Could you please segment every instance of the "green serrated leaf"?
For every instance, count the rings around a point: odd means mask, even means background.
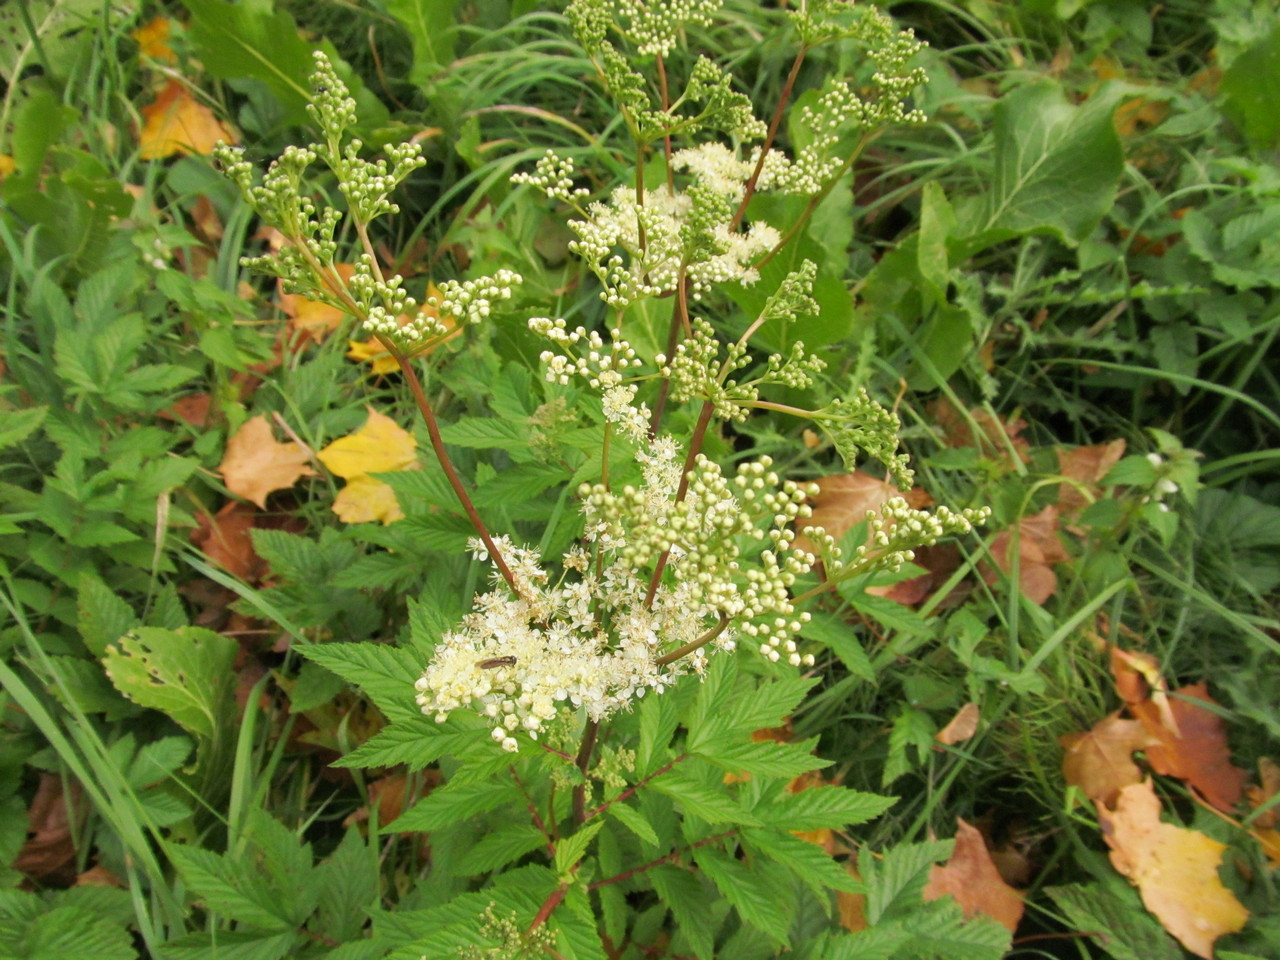
[[[165,843],[165,850],[187,887],[213,911],[226,917],[267,930],[283,930],[293,927],[293,920],[280,910],[275,894],[256,871],[252,860],[224,857],[204,849],[173,843]]]
[[[604,824],[604,820],[596,820],[582,826],[569,837],[557,841],[553,869],[562,877],[568,876],[572,868],[582,859],[591,843]]]
[[[647,872],[648,878],[662,902],[672,913],[678,929],[701,960],[710,960],[714,955],[714,938],[716,926],[708,922],[712,915],[712,896],[692,871],[671,866],[662,865]]]
[[[726,823],[759,826],[762,822],[743,808],[722,789],[718,790],[677,773],[671,773],[655,778],[648,787],[675,800],[687,816],[695,816],[711,824]]]
[[[749,867],[740,861],[730,859],[722,853],[708,847],[698,848],[695,855],[698,865],[735,909],[743,920],[764,933],[783,946],[789,945],[788,935],[795,910],[790,885],[783,882],[777,872],[757,863]]]
[[[519,791],[511,781],[485,781],[470,783],[449,783],[435,790],[383,830],[388,833],[435,830],[495,809],[519,798]]]
[[[861,792],[840,786],[824,786],[780,795],[774,803],[761,804],[756,810],[769,825],[797,831],[807,831],[825,828],[842,829],[847,825],[864,823],[879,816],[897,802],[897,798]]]
[[[97,576],[86,574],[78,580],[77,603],[79,616],[78,626],[86,648],[96,657],[101,657],[109,645],[127,632],[139,622],[132,608],[103,582]]]
[[[351,683],[358,685],[390,718],[397,719],[421,716],[414,700],[414,685],[426,663],[418,654],[409,649],[369,642],[311,645],[297,648],[304,656]]]
[[[901,844],[888,850],[878,859],[869,848],[864,848],[859,857],[858,864],[859,872],[867,888],[866,916],[872,925],[899,912],[913,916],[922,902],[922,892],[927,881],[931,867],[951,854],[955,842],[947,840],[912,844]]]
[[[789,870],[822,899],[827,888],[852,893],[864,893],[865,887],[824,850],[815,844],[801,839],[789,831],[754,828],[744,828],[741,833],[743,842]]]
[[[642,814],[622,801],[613,801],[607,808],[606,812],[617,820],[644,842],[656,847],[660,841],[652,826]]]
[[[226,731],[235,711],[233,666],[239,646],[232,640],[204,628],[190,627],[173,630],[151,627],[139,627],[107,647],[103,660],[109,678],[119,691],[139,705],[164,712],[189,732],[206,740],[216,740]]]
[[[48,407],[35,407],[23,410],[6,411],[3,424],[0,428],[0,449],[15,445],[23,441],[40,427],[48,412]]]
[[[794,744],[786,744],[773,741],[728,743],[716,742],[706,744],[695,752],[721,768],[734,773],[744,773],[759,777],[792,779],[804,773],[831,765],[831,762],[814,756],[813,751],[817,743],[817,738]]]
[[[506,865],[546,845],[549,841],[544,833],[531,824],[514,823],[501,826],[486,834],[458,861],[449,865],[450,870],[459,875],[472,875],[490,872]]]

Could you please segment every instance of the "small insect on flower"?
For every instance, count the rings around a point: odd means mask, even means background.
[[[513,656],[504,656],[482,660],[477,662],[476,666],[481,669],[494,669],[499,667],[516,665],[517,661],[517,657]]]

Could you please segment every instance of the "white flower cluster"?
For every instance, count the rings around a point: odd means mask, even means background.
[[[803,667],[814,659],[799,652],[795,638],[809,617],[792,609],[789,589],[814,557],[792,548],[794,520],[811,515],[804,501],[808,491],[792,483],[780,484],[767,459],[741,465],[731,481],[713,464],[699,457],[683,500],[676,497],[680,473],[675,442],[662,437],[639,456],[646,486],[613,494],[600,486],[582,488],[588,540],[600,554],[597,562],[579,546],[562,558],[566,574],[553,584],[536,551],[517,548],[505,537],[495,541],[517,581],[517,596],[495,575],[496,590],[477,598],[472,612],[442,637],[416,687],[419,708],[442,723],[453,710],[475,708],[493,723],[492,737],[507,751],[518,751],[520,734],[536,739],[562,709],[582,709],[593,720],[601,720],[649,692],[662,693],[678,676],[703,671],[713,650],[734,648],[737,631],[751,637],[766,657]],[[654,584],[652,571],[665,562],[666,574]],[[748,555],[744,545],[760,541],[768,545]]]
[[[589,195],[590,191],[585,188],[574,188],[573,183],[574,166],[571,160],[561,157],[552,150],[548,150],[544,156],[538,160],[533,173],[519,172],[511,176],[510,183],[531,185],[552,199],[557,199],[569,204],[573,204]]]
[[[650,192],[640,204],[632,187],[617,187],[607,203],[595,202],[588,207],[586,220],[570,220],[569,226],[579,237],[568,246],[591,266],[605,287],[600,296],[610,306],[621,309],[640,297],[663,295],[677,286],[683,263],[695,299],[714,284],[732,281],[750,285],[759,278],[751,263],[774,248],[781,238],[777,230],[763,222],[753,223],[745,234],[732,231],[728,213],[708,223],[707,210],[695,191],[668,193],[664,191]],[[687,244],[690,233],[698,233],[709,249],[692,258]],[[619,248],[627,252],[627,258],[613,252]]]
[[[637,385],[623,382],[627,369],[644,366],[635,351],[617,328],[610,331],[611,344],[608,349],[599,333],[580,326],[569,331],[564,319],[533,318],[528,321],[530,329],[556,343],[566,352],[543,351],[539,358],[545,366],[545,378],[549,382],[567,385],[574,376],[583,377],[591,388],[602,390],[603,410],[607,421],[620,427],[624,435],[636,443],[642,443],[648,435],[649,412],[645,404],[636,404]],[[571,355],[571,349],[580,346],[586,351],[580,355]]]

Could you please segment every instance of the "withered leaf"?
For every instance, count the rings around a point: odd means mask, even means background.
[[[991,917],[1011,931],[1015,931],[1025,909],[1022,897],[1003,880],[988,851],[980,831],[958,817],[953,855],[945,866],[934,865],[923,893],[924,900],[933,900],[951,894],[959,903],[967,919],[980,914]]]
[[[268,493],[291,487],[300,477],[313,475],[314,471],[307,464],[311,453],[299,443],[292,441],[282,443],[275,440],[269,423],[264,415],[258,415],[245,422],[228,441],[226,451],[219,468],[230,491],[249,500],[265,510]]]
[[[1063,771],[1066,783],[1079,787],[1086,796],[1097,803],[1110,806],[1122,788],[1142,781],[1143,775],[1131,756],[1135,751],[1144,749],[1158,742],[1140,721],[1121,719],[1117,713],[1100,721],[1090,731],[1065,735],[1059,739],[1064,748]]]
[[[1113,866],[1138,887],[1144,905],[1188,951],[1207,960],[1213,957],[1213,942],[1220,936],[1242,929],[1250,913],[1221,882],[1217,872],[1226,846],[1201,833],[1160,821],[1161,805],[1150,780],[1126,786],[1120,791],[1114,812],[1100,805],[1098,811]]]

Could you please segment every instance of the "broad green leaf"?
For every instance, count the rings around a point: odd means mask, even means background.
[[[642,700],[638,711],[640,719],[640,739],[637,755],[637,773],[642,776],[648,776],[668,759],[668,746],[679,722],[677,705],[670,694],[648,696]]]
[[[663,904],[671,911],[678,929],[701,960],[709,960],[714,954],[714,937],[717,925],[711,922],[713,899],[708,890],[692,871],[662,864],[646,874]]]
[[[485,873],[498,869],[540,848],[544,848],[548,842],[547,835],[531,824],[513,823],[501,826],[487,833],[471,847],[461,859],[448,865],[448,869],[459,875],[469,875]]]
[[[206,740],[219,740],[235,712],[233,666],[238,647],[235,641],[203,628],[189,627],[173,630],[151,627],[139,627],[107,647],[103,662],[109,677],[118,690],[139,705],[164,712],[189,732]]]
[[[477,449],[502,449],[513,455],[513,459],[524,462],[533,456],[529,449],[529,428],[527,424],[492,418],[465,417],[458,421],[441,428],[441,434],[446,444]]]
[[[188,35],[207,71],[220,79],[236,80],[251,78],[262,81],[280,103],[289,124],[309,123],[305,107],[309,99],[309,78],[314,68],[312,56],[313,45],[303,39],[293,18],[285,9],[264,3],[232,3],[225,0],[182,0],[191,14]],[[356,100],[362,123],[375,124],[386,118],[386,108],[365,89],[359,80],[337,55],[330,43],[319,44],[328,55]]]
[[[210,933],[193,933],[162,944],[159,949],[159,960],[274,960],[279,960],[294,953],[299,944],[299,935],[293,931],[269,934],[252,931],[217,931]]]
[[[1072,929],[1093,933],[1096,942],[1115,960],[1179,960],[1185,955],[1176,942],[1142,904],[1138,895],[1128,883],[1117,881],[1045,888],[1045,892],[1065,914]]]
[[[964,236],[962,247],[970,255],[994,243],[1029,233],[1048,233],[1068,244],[1075,244],[1086,238],[1112,205],[1123,166],[1123,152],[1112,122],[1112,114],[1124,88],[1119,84],[1104,85],[1079,107],[1069,103],[1061,86],[1053,82],[1021,84],[1002,97],[995,109],[993,165],[988,193],[956,212],[957,222],[971,226]]]
[[[454,10],[458,0],[389,0],[386,11],[404,26],[409,34],[413,47],[414,63],[409,75],[410,82],[422,87],[453,61],[454,55],[456,25],[454,19]]]
[[[848,825],[864,823],[879,816],[897,802],[897,798],[861,792],[840,786],[825,786],[800,791],[796,793],[783,793],[772,803],[761,803],[755,810],[769,825],[797,831],[807,831],[825,828],[840,829]]]
[[[462,821],[515,801],[521,795],[511,780],[487,781],[457,784],[451,782],[435,790],[385,828],[383,832],[394,833],[413,831],[429,831]]]
[[[568,960],[608,960],[609,955],[605,950],[597,928],[597,921],[585,889],[578,884],[568,890],[561,904],[553,914],[550,925],[557,933],[557,954]]]
[[[78,626],[86,648],[96,657],[102,657],[109,645],[127,632],[139,622],[132,608],[95,575],[83,575],[78,582]]]
[[[253,859],[221,856],[205,849],[174,843],[165,843],[165,851],[187,887],[212,911],[225,917],[269,930],[283,930],[293,926],[293,920],[281,910],[275,894],[256,869]]]
[[[674,772],[657,777],[649,783],[647,787],[670,797],[680,805],[687,816],[695,816],[711,824],[730,823],[742,825],[760,825],[761,821],[744,809],[722,789],[716,789]]]
[[[370,846],[357,827],[351,827],[332,854],[315,869],[317,904],[315,924],[319,933],[337,941],[356,939],[365,925],[369,909],[378,906],[380,894],[380,877],[377,844]]]
[[[1276,26],[1269,35],[1260,39],[1241,54],[1224,73],[1221,84],[1221,92],[1226,99],[1225,108],[1228,115],[1240,126],[1251,143],[1259,148],[1274,148],[1280,141],[1280,26]]]
[[[613,801],[608,807],[606,812],[620,822],[639,838],[650,845],[657,846],[659,842],[656,832],[642,814],[622,801]]]
[[[768,869],[758,861],[749,866],[740,861],[731,859],[710,847],[701,847],[695,854],[698,865],[744,920],[784,946],[788,945],[788,935],[794,912],[794,903],[790,884],[782,881],[777,871]]]
[[[900,955],[910,956],[914,960],[1002,960],[1008,952],[1012,937],[1009,930],[991,918],[981,914],[967,919],[958,903],[950,896],[932,902],[924,903],[909,916],[898,921],[911,935],[911,941]]]
[[[35,919],[23,933],[15,951],[6,955],[44,960],[135,960],[136,956],[132,936],[125,926],[95,915],[90,911],[79,906],[57,906]]]

